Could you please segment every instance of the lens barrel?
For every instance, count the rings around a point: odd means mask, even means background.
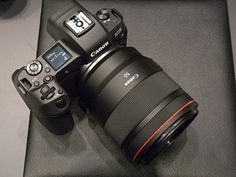
[[[119,144],[133,162],[140,163],[145,163],[150,161],[157,154],[166,147],[191,123],[198,113],[197,107],[197,103],[172,80],[162,69],[159,65],[152,60],[143,56],[135,49],[131,47],[116,47],[106,52],[91,63],[83,67],[80,72],[80,80],[78,86],[81,99],[86,106],[93,117],[98,120],[115,141]]]

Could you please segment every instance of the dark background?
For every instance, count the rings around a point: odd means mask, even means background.
[[[76,126],[71,133],[58,137],[48,132],[35,118],[31,116],[25,171],[25,177],[69,176],[142,176],[191,177],[195,176],[214,177],[234,177],[236,173],[236,131],[234,73],[229,33],[226,1],[220,0],[205,0],[153,1],[129,0],[125,1],[117,0],[84,0],[78,1],[94,14],[98,8],[109,7],[115,7],[122,13],[129,31],[128,36],[128,45],[136,47],[142,54],[152,58],[162,66],[164,70],[198,102],[200,114],[191,125],[170,148],[158,156],[149,164],[145,166],[132,165],[112,140],[95,121],[90,121],[82,115],[79,115],[74,103],[73,108],[75,112]],[[38,54],[40,54],[53,44],[54,41],[45,30],[47,18],[54,12],[68,4],[69,0],[44,0],[41,25],[40,38],[38,48]]]

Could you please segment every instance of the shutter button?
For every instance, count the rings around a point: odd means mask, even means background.
[[[26,70],[28,74],[32,75],[36,75],[40,73],[42,69],[42,65],[39,61],[35,60],[34,60],[30,62],[29,62],[26,67]]]

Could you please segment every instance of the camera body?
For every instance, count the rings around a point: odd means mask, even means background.
[[[116,9],[102,9],[98,11],[96,15],[93,15],[77,3],[74,2],[64,9],[60,10],[49,19],[48,24],[48,31],[54,38],[59,40],[48,50],[41,55],[35,60],[30,61],[27,65],[15,71],[12,77],[13,82],[18,92],[28,107],[44,126],[52,132],[59,135],[64,134],[73,128],[73,119],[70,112],[70,100],[69,95],[66,90],[61,84],[72,75],[80,70],[83,65],[88,63],[101,54],[106,50],[115,45],[126,45],[127,33],[127,29],[124,24],[122,15]],[[73,87],[70,79],[69,85]]]
[[[48,50],[36,59],[30,62],[25,66],[20,69],[15,71],[12,77],[13,82],[17,90],[30,109],[47,129],[56,134],[64,134],[73,128],[73,119],[70,112],[70,97],[71,91],[65,87],[74,87],[80,101],[87,109],[91,116],[95,118],[106,131],[110,135],[133,162],[140,163],[144,163],[148,162],[178,137],[195,118],[198,113],[198,104],[172,79],[166,74],[160,66],[151,59],[142,55],[134,47],[126,47],[127,33],[127,29],[123,21],[122,15],[116,9],[102,9],[93,15],[77,3],[73,1],[69,6],[55,13],[48,21],[47,29],[53,38],[58,41]]]

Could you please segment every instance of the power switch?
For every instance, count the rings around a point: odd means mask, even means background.
[[[100,9],[102,10],[99,10],[96,14],[97,17],[101,20],[107,20],[110,16],[109,11],[105,9]]]

